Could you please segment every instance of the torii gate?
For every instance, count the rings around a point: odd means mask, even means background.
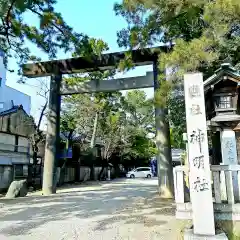
[[[54,184],[54,175],[59,143],[60,121],[61,95],[68,95],[80,93],[107,92],[141,88],[154,87],[155,92],[159,88],[157,60],[159,52],[166,52],[170,50],[166,45],[158,48],[135,50],[131,51],[132,60],[135,66],[153,65],[153,74],[149,73],[145,78],[137,77],[122,79],[117,79],[106,81],[100,81],[96,82],[92,80],[76,86],[67,86],[62,83],[62,74],[68,74],[90,72],[100,70],[115,69],[119,62],[125,58],[125,52],[121,52],[106,54],[99,56],[94,56],[90,58],[79,57],[62,60],[56,60],[23,65],[23,75],[30,78],[47,76],[51,76],[49,102],[49,112],[47,122],[47,131],[45,151],[45,156],[43,180],[43,191],[44,195],[48,195],[55,193]],[[162,197],[173,198],[173,180],[170,139],[168,122],[165,121],[166,110],[155,107],[156,131],[156,142],[158,150],[157,158],[158,164],[158,170],[159,192]]]

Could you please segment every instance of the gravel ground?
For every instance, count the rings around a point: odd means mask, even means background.
[[[57,194],[47,197],[39,196],[41,193],[34,193],[25,198],[12,200],[0,200],[0,240],[8,239],[13,240],[78,240],[114,240],[127,239],[131,240],[166,239],[177,239],[176,230],[176,223],[174,215],[175,211],[173,202],[160,200],[157,196],[156,192],[157,180],[153,179],[129,180],[118,180],[103,184],[68,186],[59,190]]]

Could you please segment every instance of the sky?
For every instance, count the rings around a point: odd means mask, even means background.
[[[73,27],[76,32],[84,33],[91,37],[99,38],[108,43],[109,48],[109,52],[114,52],[124,50],[119,48],[117,42],[117,32],[126,26],[125,20],[119,16],[114,15],[113,7],[115,2],[121,2],[121,0],[58,0],[56,7],[56,11],[60,12],[68,24]],[[32,105],[31,108],[31,114],[37,119],[42,105],[44,102],[43,98],[37,95],[40,85],[35,79],[29,79],[27,85],[19,84],[16,81],[20,78],[14,73],[7,72],[7,85],[25,93],[31,96]],[[147,66],[145,67],[141,67],[127,73],[123,76],[128,76],[145,75],[146,71],[151,71],[151,67]],[[42,58],[42,60],[47,60],[47,57],[40,50],[33,46],[31,46],[31,50],[36,54]],[[37,17],[27,14],[26,19],[27,22],[37,23]],[[15,59],[9,59],[9,67],[12,69],[17,69]],[[66,54],[59,53],[58,58],[60,59],[70,57],[70,53]],[[149,97],[153,96],[153,89],[144,89],[148,96]],[[42,80],[49,82],[47,78]],[[38,87],[33,87],[32,85],[37,86]]]

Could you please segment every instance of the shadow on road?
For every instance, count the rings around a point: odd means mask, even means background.
[[[67,191],[47,197],[43,196],[32,196],[20,199],[6,200],[0,200],[0,233],[10,236],[26,235],[34,230],[49,222],[55,222],[65,220],[72,218],[77,218],[81,221],[90,220],[95,221],[95,231],[103,231],[116,222],[124,221],[124,224],[143,224],[147,227],[166,224],[169,216],[173,218],[175,211],[174,204],[170,201],[163,201],[156,197],[156,186],[148,184],[137,184],[133,182],[124,183],[120,181],[98,186],[94,189],[90,190],[80,186],[74,187],[71,191]],[[166,220],[158,220],[155,215],[162,215],[166,216]]]

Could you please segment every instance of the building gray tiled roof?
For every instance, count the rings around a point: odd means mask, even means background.
[[[220,68],[216,70],[214,74],[210,77],[204,81],[204,90],[207,91],[211,88],[211,86],[216,84],[222,80],[222,76],[223,77],[227,75],[234,78],[240,81],[240,74],[237,69],[233,68],[230,63],[223,63]]]
[[[2,112],[0,112],[0,116],[5,116],[16,112],[20,109],[22,109],[24,112],[23,106],[21,105],[19,106],[14,106],[11,108]]]

